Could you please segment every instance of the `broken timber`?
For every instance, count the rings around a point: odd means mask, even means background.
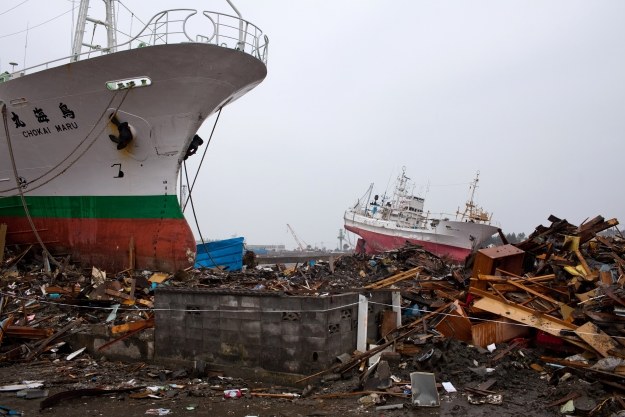
[[[406,271],[402,272],[376,282],[365,286],[366,289],[378,289],[386,287],[398,282],[411,278],[418,278],[419,273],[422,269],[421,267],[417,267]]]
[[[485,291],[480,290],[476,288],[472,288],[469,292],[482,298],[474,302],[474,307],[508,318],[525,325],[539,329],[547,333],[560,337],[569,342],[585,349],[588,349],[588,345],[570,337],[563,336],[561,331],[568,332],[574,332],[578,327],[570,323],[536,310],[501,299]]]

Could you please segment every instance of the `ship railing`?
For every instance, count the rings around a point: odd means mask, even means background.
[[[194,9],[169,9],[155,14],[135,36],[120,30],[116,31],[118,39],[125,39],[112,47],[93,47],[89,50],[75,55],[71,55],[19,70],[10,74],[2,74],[0,82],[19,77],[26,74],[62,65],[70,62],[107,54],[125,49],[133,49],[157,45],[181,43],[207,43],[226,48],[235,49],[253,56],[267,65],[269,38],[255,25],[250,22],[239,17],[217,12],[204,11],[199,16],[203,17],[199,27],[201,33],[193,34],[192,31],[196,26],[191,27],[191,18],[199,13]]]

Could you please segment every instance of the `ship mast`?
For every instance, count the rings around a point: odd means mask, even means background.
[[[480,172],[477,171],[475,179],[472,181],[470,186],[471,192],[469,200],[465,203],[465,207],[464,212],[461,213],[459,209],[457,210],[456,217],[458,221],[458,216],[460,216],[459,220],[478,223],[485,223],[490,224],[492,213],[490,214],[485,211],[480,207],[475,204],[474,200],[475,192],[478,186]]]
[[[79,9],[78,17],[75,29],[73,45],[72,50],[72,62],[78,61],[78,56],[81,52],[85,31],[86,22],[89,3],[89,0],[81,0],[80,4]]]
[[[78,61],[83,45],[93,50],[102,48],[98,45],[84,44],[84,37],[87,20],[95,25],[103,25],[107,31],[107,46],[105,49],[108,53],[115,52],[117,42],[116,37],[116,26],[114,6],[114,0],[104,0],[106,12],[106,16],[105,21],[94,19],[88,16],[89,0],[81,0],[79,8],[79,12],[74,35],[74,39],[72,49],[72,62]]]

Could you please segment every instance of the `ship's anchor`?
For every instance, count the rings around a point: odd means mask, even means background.
[[[109,137],[113,142],[117,143],[117,150],[124,149],[134,138],[132,130],[128,122],[120,122],[117,118],[115,113],[111,118],[111,122],[117,126],[119,136],[109,135]]]
[[[197,151],[200,145],[201,146],[202,145],[204,141],[200,138],[200,136],[196,134],[193,138],[189,146],[183,159],[185,160],[190,156],[194,155]]]

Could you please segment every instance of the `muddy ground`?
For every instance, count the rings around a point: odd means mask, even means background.
[[[439,385],[440,407],[415,407],[409,399],[383,395],[381,404],[372,404],[367,395],[349,395],[354,391],[360,391],[358,374],[346,375],[344,379],[325,382],[319,378],[309,388],[306,397],[287,399],[252,396],[257,394],[302,393],[302,387],[280,387],[264,382],[231,378],[227,376],[189,375],[185,369],[168,369],[155,365],[95,360],[86,353],[72,360],[48,358],[30,363],[6,365],[0,369],[0,386],[36,380],[42,381],[48,398],[25,399],[17,397],[16,392],[0,392],[0,405],[28,416],[38,415],[87,416],[141,416],[164,410],[162,415],[209,416],[289,416],[361,416],[562,416],[559,405],[548,405],[573,394],[581,395],[575,401],[578,410],[567,414],[578,415],[610,416],[622,409],[617,399],[598,382],[587,381],[572,373],[555,370],[539,360],[537,349],[519,348],[493,363],[497,350],[491,352],[454,341],[425,347],[434,352],[427,360],[422,360],[422,355],[411,358],[402,357],[401,362],[390,367],[397,380],[394,390],[401,393],[410,373],[416,371],[435,373],[437,383],[451,382],[459,392],[449,394]],[[468,400],[469,389],[490,379],[496,380],[489,390],[503,396],[501,405],[471,404]],[[43,409],[41,405],[55,394],[68,391],[80,393],[92,388],[119,389],[134,387],[131,392],[111,392],[103,395],[66,398]],[[224,389],[245,388],[243,397],[224,399]],[[403,404],[403,408],[396,410],[376,410],[382,404]],[[332,394],[346,398],[320,398]]]

